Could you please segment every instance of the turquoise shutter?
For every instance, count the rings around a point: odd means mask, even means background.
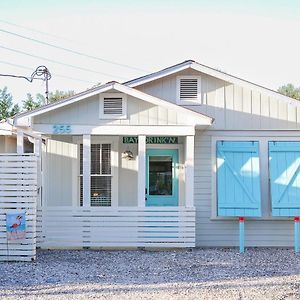
[[[269,142],[269,167],[270,185],[272,204],[272,212],[273,216],[300,216],[300,176],[299,172],[300,166],[300,142]]]
[[[240,142],[224,141],[217,141],[217,191],[218,213],[219,216],[250,216],[254,217],[261,216],[261,205],[260,182],[259,153],[259,144],[255,141],[251,142],[247,141]]]

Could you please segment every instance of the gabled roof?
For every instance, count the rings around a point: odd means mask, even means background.
[[[0,135],[12,135],[13,127],[8,121],[3,120],[1,121],[0,122]]]
[[[18,119],[31,117],[39,115],[47,112],[52,111],[65,106],[82,100],[95,95],[112,90],[112,89],[137,98],[150,103],[156,105],[179,111],[179,112],[190,115],[192,117],[198,119],[201,125],[211,125],[214,119],[205,115],[177,105],[153,96],[149,95],[138,90],[124,85],[117,82],[110,82],[105,84],[85,91],[60,101],[50,104],[41,107],[34,110],[18,114],[14,118],[14,124],[16,125]]]
[[[278,92],[273,90],[251,82],[240,78],[210,67],[199,63],[193,60],[188,60],[181,63],[174,65],[153,73],[122,83],[125,85],[131,87],[136,87],[149,82],[162,78],[190,68],[194,70],[198,71],[225,81],[231,83],[244,87],[257,90],[274,97],[281,99],[290,103],[292,102],[300,105],[299,101],[287,96],[283,95]]]

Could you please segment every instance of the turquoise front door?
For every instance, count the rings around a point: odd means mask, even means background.
[[[178,159],[178,150],[168,149],[148,149],[146,153],[146,206],[178,206],[178,177],[177,173]]]

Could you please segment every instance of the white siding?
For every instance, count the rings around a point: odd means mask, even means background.
[[[81,142],[82,138],[78,136],[75,138],[71,136],[53,136],[47,142],[46,152],[43,153],[44,167],[43,171],[44,181],[43,205],[52,206],[77,206],[79,202],[79,182],[78,178],[79,172],[79,158],[78,154],[77,141]],[[137,160],[137,144],[123,144],[121,136],[119,142],[113,150],[118,152],[118,176],[114,177],[113,186],[117,186],[118,190],[118,204],[120,207],[133,206],[137,206],[137,175],[138,171]],[[151,147],[160,148],[179,148],[179,166],[178,170],[179,182],[179,190],[180,206],[184,205],[184,158],[183,139],[179,138],[179,145],[148,145],[147,148]],[[112,138],[108,136],[97,137],[92,135],[92,142],[109,142]],[[126,150],[131,150],[134,156],[133,160],[122,159],[122,153]]]
[[[237,136],[244,136],[245,132],[222,131],[208,132],[197,132],[195,142],[195,195],[196,217],[196,246],[238,246],[238,219],[224,220],[224,218],[213,218],[212,208],[214,204],[212,191],[216,189],[213,185],[213,167],[214,153],[212,153],[212,137],[216,136],[237,138]],[[270,209],[269,207],[270,201],[268,189],[268,179],[267,174],[264,174],[262,190],[262,205],[265,216],[261,219],[250,220],[246,218],[245,225],[246,239],[246,246],[293,246],[293,222],[270,217]],[[277,137],[276,133],[270,132],[253,132],[250,131],[245,134],[251,139],[251,136],[261,135],[272,140],[272,136]],[[267,170],[267,166],[262,166],[263,169]],[[284,131],[280,136],[285,136]]]
[[[202,104],[197,106],[189,106],[189,108],[215,118],[215,121],[209,130],[222,129],[235,130],[237,125],[242,125],[241,130],[262,129],[278,130],[287,129],[297,129],[300,125],[300,108],[293,104],[290,104],[276,97],[272,97],[255,90],[241,87],[193,70],[189,69],[177,73],[140,86],[136,88],[144,92],[171,102],[176,104],[176,77],[187,75],[201,75],[202,97]]]
[[[84,100],[41,115],[39,115],[33,118],[33,124],[61,124],[84,125],[152,125],[183,125],[188,124],[188,120],[185,118],[179,118],[177,111],[165,108],[165,107],[153,105],[149,103],[130,96],[127,99],[127,113],[128,117],[127,119],[105,120],[99,118],[99,96],[94,96]]]
[[[45,160],[43,164],[44,186],[44,194],[43,205],[52,206],[61,206],[72,205],[72,198],[73,186],[72,182],[74,179],[72,171],[72,165],[77,158],[77,146],[71,142],[71,137],[60,137],[63,141],[53,140],[49,139],[47,142],[46,155],[44,156]]]

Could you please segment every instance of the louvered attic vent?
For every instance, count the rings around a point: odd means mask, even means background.
[[[187,99],[197,99],[198,97],[198,80],[196,79],[181,79],[180,82],[180,99],[184,100]]]
[[[123,99],[121,98],[104,98],[103,105],[103,111],[104,115],[122,115],[123,113],[123,107],[122,103]]]
[[[126,95],[121,93],[107,93],[103,94],[100,94],[100,110],[99,117],[103,119],[123,119],[127,117],[127,104]]]
[[[177,103],[180,104],[186,104],[198,102],[200,105],[201,87],[200,83],[201,83],[200,77],[196,76],[183,76],[177,78]]]

